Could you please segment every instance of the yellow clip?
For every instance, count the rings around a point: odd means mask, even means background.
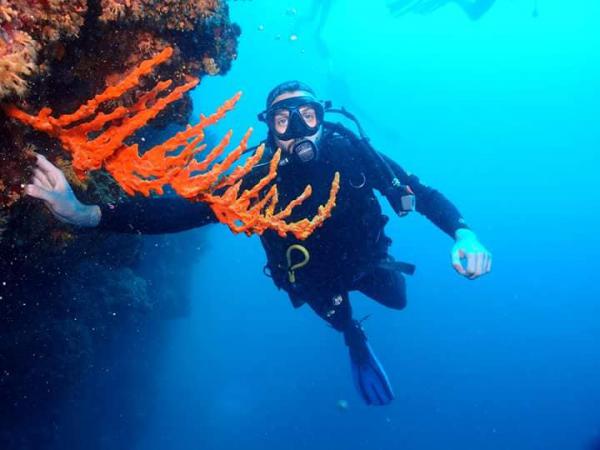
[[[295,270],[303,267],[309,263],[310,257],[309,251],[303,246],[298,244],[294,244],[289,247],[286,252],[286,255],[288,267],[288,278],[291,284],[296,283]],[[303,255],[304,259],[300,262],[292,265],[292,258],[291,258],[293,250],[297,250]]]

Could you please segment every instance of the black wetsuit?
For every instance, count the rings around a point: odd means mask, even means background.
[[[306,240],[300,241],[292,236],[281,238],[276,232],[268,230],[260,237],[267,256],[267,270],[277,287],[287,291],[295,308],[306,302],[324,319],[340,331],[350,323],[352,313],[348,296],[349,291],[357,290],[391,308],[402,309],[406,302],[404,276],[392,267],[388,250],[391,240],[384,234],[384,227],[388,219],[383,213],[373,190],[386,193],[391,181],[383,174],[379,157],[356,147],[347,138],[326,129],[319,144],[319,160],[308,163],[292,162],[280,165],[276,181],[279,191],[280,205],[285,205],[300,194],[308,183],[312,186],[313,195],[296,209],[289,219],[293,221],[307,217],[311,218],[316,214],[318,206],[326,203],[335,171],[340,172],[341,178],[337,201],[331,217]],[[182,231],[216,222],[215,218],[208,206],[201,203],[191,203],[179,198],[135,198],[114,206],[102,206],[101,228],[121,232],[162,233]],[[416,176],[410,175],[394,162],[386,158],[387,163],[401,183],[410,186],[416,197],[416,209],[451,237],[457,229],[466,227],[456,207],[437,191],[420,183]],[[306,265],[294,271],[295,279],[291,282],[287,252],[291,245],[300,245],[307,250],[310,258]],[[254,171],[245,181],[249,186],[265,175],[268,168],[266,164]],[[305,260],[304,251],[292,250],[290,254],[292,265]]]

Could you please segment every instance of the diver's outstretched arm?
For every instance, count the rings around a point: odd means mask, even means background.
[[[449,236],[455,238],[457,230],[468,227],[457,207],[440,192],[420,182],[418,177],[409,173],[393,160],[380,152],[381,157],[402,185],[409,186],[416,197],[416,211],[426,217]],[[396,189],[391,189],[391,180],[386,176],[387,170],[381,168],[380,160],[370,155],[364,165],[367,170],[367,175],[374,183],[374,187],[386,196],[395,195],[405,195]],[[388,198],[390,203],[394,203],[394,198]]]
[[[471,279],[477,278],[491,271],[492,255],[480,242],[477,236],[467,225],[457,207],[440,192],[421,183],[417,177],[408,173],[394,161],[384,155],[381,155],[402,184],[409,186],[416,196],[416,210],[425,216],[439,228],[453,238],[455,242],[451,250],[451,264],[459,274]],[[378,180],[376,171],[371,178],[375,180],[376,188],[385,194],[388,190],[389,180],[382,179]]]
[[[25,186],[25,193],[29,196],[43,200],[46,206],[57,219],[62,222],[81,227],[95,227],[100,223],[101,212],[99,207],[95,205],[86,205],[80,202],[75,195],[64,174],[61,170],[48,161],[43,155],[36,154],[36,164],[31,182]]]
[[[100,205],[101,217],[98,227],[102,230],[124,233],[161,234],[181,232],[217,222],[213,212],[205,203],[189,201],[179,197],[165,197],[152,198],[138,197],[130,198],[123,202],[115,205]]]
[[[156,198],[136,197],[115,205],[85,205],[77,199],[63,172],[44,157],[38,154],[37,163],[31,184],[26,185],[25,192],[29,196],[43,200],[46,206],[59,221],[80,227],[97,228],[108,231],[127,233],[162,234],[187,230],[215,222],[216,218],[208,206],[202,203],[192,203],[181,198]]]

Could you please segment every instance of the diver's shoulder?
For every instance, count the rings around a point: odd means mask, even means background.
[[[349,138],[341,134],[334,131],[328,131],[323,135],[323,140],[326,147],[332,150],[347,150],[352,148],[353,146]]]
[[[355,157],[358,150],[353,144],[349,138],[336,132],[329,132],[324,137],[324,143],[328,154],[336,159],[340,158],[344,159],[350,157],[350,158]]]

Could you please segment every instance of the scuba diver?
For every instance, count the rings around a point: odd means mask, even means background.
[[[416,209],[455,241],[452,251],[452,264],[458,273],[470,279],[478,278],[491,270],[492,257],[469,228],[456,207],[439,192],[421,183],[417,177],[409,174],[395,162],[372,147],[359,124],[357,134],[340,124],[325,120],[325,114],[339,113],[354,121],[355,117],[344,109],[333,109],[330,103],[319,101],[312,88],[298,81],[289,81],[277,86],[268,94],[265,111],[258,116],[268,127],[265,154],[261,163],[243,181],[250,186],[267,173],[269,162],[277,147],[283,151],[276,180],[282,204],[286,204],[300,194],[309,183],[314,193],[292,213],[292,222],[309,216],[329,197],[330,183],[336,171],[342,176],[336,204],[331,217],[307,239],[300,241],[293,236],[281,237],[274,230],[267,230],[260,238],[267,257],[265,272],[279,289],[286,291],[295,309],[307,303],[316,314],[341,333],[348,348],[354,382],[361,397],[368,405],[384,405],[393,401],[394,395],[387,375],[368,342],[361,322],[353,317],[349,293],[355,290],[390,308],[400,310],[406,306],[406,287],[404,274],[412,274],[414,266],[394,260],[387,252],[392,240],[383,232],[388,219],[383,213],[374,191],[380,191],[398,215],[403,216]],[[41,199],[59,220],[82,227],[96,227],[108,231],[138,233],[165,233],[182,231],[216,222],[215,216],[206,204],[189,202],[181,198],[130,198],[115,205],[84,205],[76,198],[63,173],[39,154],[32,182],[24,188],[28,195]]]
[[[411,12],[422,14],[428,14],[449,3],[454,2],[473,20],[477,20],[483,16],[493,5],[496,0],[395,0],[387,5],[393,15],[398,16]]]

